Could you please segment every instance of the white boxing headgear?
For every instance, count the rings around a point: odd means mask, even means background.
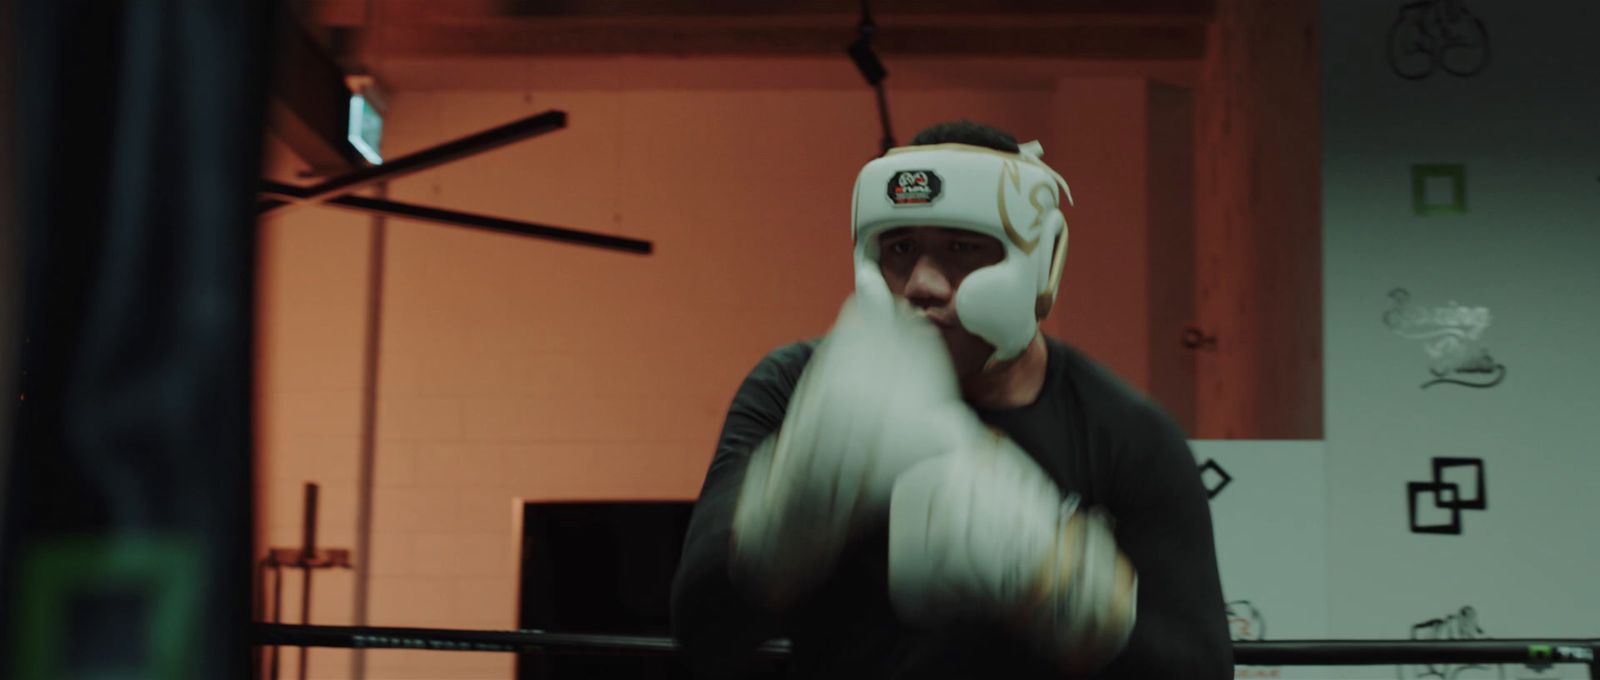
[[[854,191],[852,219],[857,288],[861,294],[881,296],[885,285],[879,266],[879,233],[897,227],[942,227],[968,230],[995,237],[1005,246],[1005,257],[999,263],[972,271],[958,286],[953,303],[961,325],[996,348],[991,362],[1016,358],[1036,336],[1039,316],[1055,302],[1067,249],[1067,227],[1061,206],[1072,201],[1067,182],[1039,159],[1043,150],[1037,142],[1029,142],[1017,154],[977,146],[949,143],[895,148],[865,165],[858,176]]]

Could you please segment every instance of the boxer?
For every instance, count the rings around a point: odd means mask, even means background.
[[[712,670],[765,637],[790,636],[796,672],[805,677],[1055,677],[1100,673],[1108,677],[1222,678],[1231,675],[1231,656],[1205,494],[1184,436],[1160,409],[1078,351],[1039,330],[1060,289],[1069,236],[1064,210],[1073,202],[1067,182],[1042,161],[1042,148],[986,126],[963,122],[933,127],[860,169],[850,210],[856,286],[826,336],[776,349],[750,373],[736,396],[688,533],[674,591],[674,633],[702,669]]]

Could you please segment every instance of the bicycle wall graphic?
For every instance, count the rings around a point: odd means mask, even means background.
[[[1489,62],[1490,46],[1488,34],[1483,21],[1471,13],[1460,0],[1417,0],[1403,4],[1388,33],[1388,62],[1394,73],[1402,78],[1413,80],[1427,78],[1439,70],[1460,77],[1470,77],[1482,72]]]

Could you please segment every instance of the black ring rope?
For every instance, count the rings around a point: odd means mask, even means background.
[[[448,651],[525,652],[616,655],[668,655],[677,653],[677,644],[669,638],[632,635],[557,633],[533,630],[505,631],[385,627],[329,626],[254,623],[253,642],[259,645],[383,649],[419,649]],[[1593,664],[1600,639],[1483,639],[1454,641],[1345,640],[1243,641],[1233,643],[1235,665],[1375,665],[1440,663],[1461,664],[1516,663],[1534,665],[1562,663]],[[765,656],[785,656],[789,650],[788,641],[772,641],[758,650]]]

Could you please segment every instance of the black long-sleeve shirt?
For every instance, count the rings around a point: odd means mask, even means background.
[[[1086,505],[1103,505],[1114,516],[1117,542],[1140,575],[1136,624],[1125,650],[1095,678],[1219,680],[1232,677],[1232,658],[1206,493],[1183,433],[1160,408],[1066,343],[1048,338],[1047,377],[1036,402],[1019,408],[978,412],[984,421],[1004,431],[1042,466],[1064,492],[1078,492]],[[956,625],[932,631],[909,628],[898,621],[887,598],[886,525],[855,546],[822,591],[794,610],[780,614],[753,607],[729,584],[729,539],[733,509],[751,449],[780,426],[791,393],[814,348],[816,340],[783,346],[767,355],[745,379],[734,398],[689,527],[672,593],[672,632],[694,666],[708,676],[744,670],[749,651],[768,639],[787,637],[793,642],[789,674],[805,678],[1035,678],[1062,677],[1020,641],[994,626]]]

